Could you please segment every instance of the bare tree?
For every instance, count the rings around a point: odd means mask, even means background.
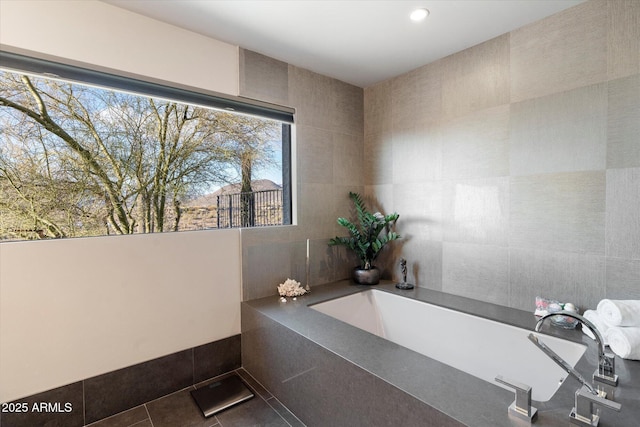
[[[236,173],[235,182],[240,182],[241,202],[241,226],[254,226],[255,212],[255,207],[253,190],[251,184],[256,170],[280,164],[280,160],[276,158],[276,145],[281,143],[281,123],[247,116],[239,116],[226,113],[218,113],[217,129],[215,133],[221,146],[226,152],[229,164],[233,166]]]
[[[241,143],[242,137],[233,132],[245,130],[234,125],[233,121],[239,117],[193,106],[10,73],[1,73],[0,78],[0,116],[2,143],[0,147],[0,189],[2,197],[0,224],[7,230],[7,224],[14,221],[13,229],[33,229],[29,233],[42,237],[64,237],[78,234],[76,229],[86,224],[94,228],[106,227],[107,233],[127,234],[137,232],[156,232],[179,228],[181,200],[210,186],[212,182],[227,182],[231,179],[228,162],[237,152],[230,141]],[[166,221],[170,218],[174,221],[170,226]],[[66,217],[63,226],[59,217]]]

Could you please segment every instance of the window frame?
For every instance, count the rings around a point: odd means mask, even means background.
[[[79,66],[37,58],[0,50],[0,67],[19,73],[30,73],[50,78],[57,78],[79,83],[93,85],[130,92],[141,95],[167,99],[180,102],[256,116],[293,124],[295,109],[246,98],[190,88],[182,88],[170,85],[165,82],[159,83],[137,77],[131,77],[103,71],[99,71]]]
[[[8,51],[0,50],[0,68],[12,72],[30,74],[43,78],[58,79],[85,85],[91,85],[110,90],[124,91],[136,95],[165,99],[172,101],[278,121],[282,123],[282,178],[283,200],[283,225],[294,225],[293,200],[293,161],[292,138],[295,109],[252,99],[188,87],[178,87],[181,85],[167,82],[159,82],[139,76],[122,75],[115,72],[99,71],[83,65],[72,65],[55,60],[45,59]]]

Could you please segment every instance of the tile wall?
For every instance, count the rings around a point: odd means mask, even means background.
[[[31,427],[35,426],[62,427],[80,427],[129,409],[165,395],[239,368],[241,364],[241,343],[240,334],[225,339],[206,344],[84,380],[18,400],[13,403],[25,404],[30,409],[24,413],[15,411],[0,413],[0,427]],[[41,402],[55,406],[43,406],[43,411],[34,410],[34,403],[39,406]]]
[[[242,229],[243,273],[243,299],[248,300],[277,294],[276,287],[289,277],[305,283],[306,238],[310,239],[310,285],[324,283],[347,277],[351,266],[356,265],[356,260],[338,248],[327,247],[328,239],[342,233],[335,220],[350,213],[349,191],[364,192],[363,152],[364,146],[363,89],[273,59],[247,50],[240,50],[240,95],[296,108],[294,152],[296,152],[294,209],[297,213],[297,226]]]
[[[311,238],[312,284],[347,277],[354,260],[348,253],[326,247],[327,238],[344,232],[335,225],[335,217],[349,213],[348,190],[363,191],[375,207],[402,214],[397,227],[404,237],[383,260],[386,276],[398,276],[397,259],[402,256],[409,260],[409,279],[421,286],[528,310],[537,294],[592,307],[602,298],[640,298],[640,3],[633,0],[593,0],[364,90],[340,82],[249,51],[241,51],[241,95],[296,107],[298,226],[264,230],[243,230],[243,300],[272,295],[274,286],[287,277],[304,278],[305,238]]]
[[[244,302],[242,308],[243,340],[243,367],[264,385],[309,427],[344,426],[426,426],[459,427],[463,424],[385,381],[375,375],[279,323]]]
[[[400,212],[399,231],[406,237],[389,260],[404,256],[410,264],[410,277],[417,285],[531,311],[536,294],[577,303],[583,307],[594,307],[601,298],[640,298],[640,2],[629,0],[592,0],[418,69],[365,89],[364,165],[366,196],[378,201],[385,210]]]

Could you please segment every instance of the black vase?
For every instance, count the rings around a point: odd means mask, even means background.
[[[368,269],[363,269],[359,267],[355,267],[352,272],[352,277],[354,282],[358,284],[365,285],[375,285],[379,283],[380,279],[380,270],[375,266]]]

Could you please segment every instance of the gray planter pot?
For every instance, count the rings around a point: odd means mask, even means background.
[[[379,283],[380,279],[380,271],[377,267],[373,267],[370,269],[362,269],[359,267],[355,267],[352,272],[352,277],[354,282],[358,284],[365,285],[375,285]]]

